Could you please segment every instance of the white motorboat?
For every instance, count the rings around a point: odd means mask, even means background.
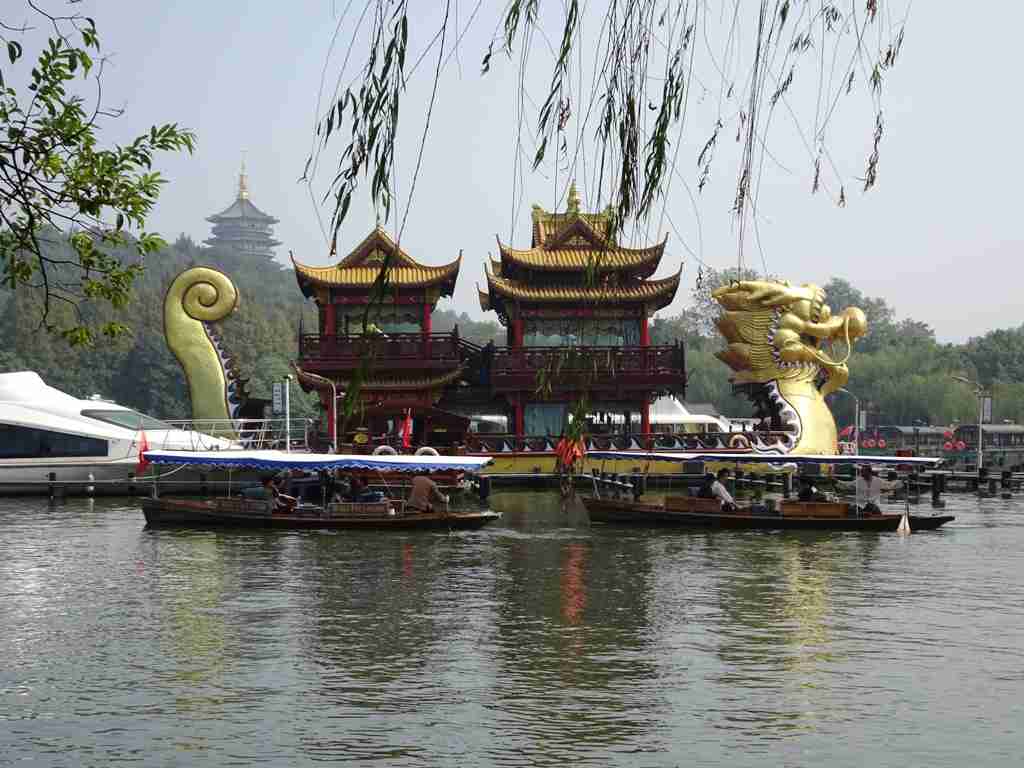
[[[136,474],[143,441],[149,448],[162,450],[205,451],[234,447],[231,441],[190,430],[180,429],[136,411],[99,398],[79,399],[47,385],[36,372],[23,371],[0,374],[0,495],[51,494],[55,492],[68,495],[91,493],[124,494],[148,488],[149,482]]]

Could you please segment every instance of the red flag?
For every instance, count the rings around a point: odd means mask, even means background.
[[[145,452],[149,450],[148,440],[144,429],[140,429],[140,433],[138,461],[135,471],[136,476],[143,475],[150,462],[145,456]]]
[[[402,445],[403,449],[407,449],[411,448],[411,440],[413,424],[411,414],[411,409],[407,409],[402,429]]]

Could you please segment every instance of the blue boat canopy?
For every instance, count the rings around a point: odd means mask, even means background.
[[[587,451],[586,458],[593,460],[604,460],[627,459],[637,461],[659,461],[680,463],[687,462],[708,462],[779,465],[788,464],[804,465],[813,464],[821,464],[845,466],[856,465],[894,466],[907,465],[933,467],[941,462],[942,458],[922,457],[846,455],[757,454],[751,453],[695,452],[666,453],[629,451],[598,451]]]
[[[169,451],[151,450],[144,453],[145,459],[154,464],[186,465],[230,469],[254,469],[275,471],[298,470],[313,472],[332,470],[397,472],[416,474],[453,471],[476,472],[492,462],[491,457],[448,456],[362,455],[346,455],[288,452],[277,450],[233,450],[198,452],[190,451]]]

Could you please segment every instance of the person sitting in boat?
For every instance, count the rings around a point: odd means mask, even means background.
[[[434,511],[433,501],[447,505],[449,501],[449,497],[441,492],[436,483],[426,475],[417,475],[412,479],[411,491],[407,506],[410,510],[421,512],[430,512]]]
[[[266,498],[271,499],[274,512],[290,512],[294,510],[297,504],[297,500],[295,497],[282,493],[279,489],[275,478],[268,476],[263,479],[263,485],[266,492]]]
[[[366,479],[354,474],[349,476],[347,500],[351,502],[358,502],[362,500],[362,496],[366,493],[367,489]]]
[[[711,487],[712,496],[720,500],[722,512],[736,512],[736,503],[724,484],[728,481],[730,470],[726,468],[722,468],[718,472],[715,480]]]
[[[798,493],[798,500],[805,503],[812,502],[820,502],[828,500],[817,488],[809,477],[800,477],[800,489]]]
[[[896,484],[883,481],[874,474],[873,466],[866,464],[861,467],[861,471],[854,483],[845,483],[840,480],[840,484],[848,489],[852,486],[856,496],[856,502],[860,511],[867,514],[880,514],[881,495],[883,491],[891,490]]]
[[[697,492],[697,497],[708,499],[714,498],[714,494],[712,488],[716,480],[714,473],[707,472],[704,476],[701,484]]]

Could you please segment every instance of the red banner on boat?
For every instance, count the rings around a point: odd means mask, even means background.
[[[411,415],[411,409],[407,409],[406,411],[402,429],[402,445],[403,449],[407,449],[411,448],[411,442],[413,423]]]
[[[145,452],[149,450],[148,440],[144,428],[140,432],[138,460],[135,470],[136,476],[143,475],[150,462],[145,456]]]

